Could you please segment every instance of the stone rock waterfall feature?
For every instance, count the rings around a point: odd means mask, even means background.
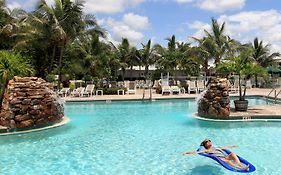
[[[1,110],[0,117],[0,125],[11,129],[20,128],[38,127],[39,126],[48,125],[59,121],[63,118],[64,114],[63,105],[59,101],[56,95],[52,94],[52,88],[49,83],[44,80],[40,78],[34,77],[15,77],[9,81],[4,97]]]
[[[198,102],[198,115],[204,117],[229,117],[230,113],[230,104],[229,91],[228,80],[224,78],[212,78],[208,84],[207,89],[202,96],[202,97]]]

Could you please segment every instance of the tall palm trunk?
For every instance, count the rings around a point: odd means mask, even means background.
[[[53,46],[51,61],[50,60],[49,73],[52,71],[53,67],[53,65],[56,53],[56,45]]]
[[[59,61],[58,76],[58,90],[62,89],[61,88],[60,86],[62,78],[62,59],[64,51],[64,44],[61,48],[60,52]]]
[[[219,56],[215,58],[215,65],[217,66],[219,63],[220,65],[221,57]]]
[[[148,75],[149,67],[147,64],[145,67],[145,74],[144,72],[145,78],[145,85],[147,82]],[[144,100],[145,96],[145,88],[143,88],[143,96],[142,100]]]
[[[130,69],[130,79],[132,82],[133,76],[133,66],[131,66]]]
[[[207,58],[204,62],[204,69],[206,76],[209,76],[210,72],[209,74],[208,64],[208,60]]]
[[[259,87],[258,86],[258,77],[259,76],[255,75],[255,88]]]
[[[122,81],[126,80],[125,79],[125,71],[126,71],[123,67],[122,70]]]

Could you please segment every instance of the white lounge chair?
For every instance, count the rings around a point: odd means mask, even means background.
[[[124,86],[128,88],[129,86],[130,81],[124,81]]]
[[[188,81],[188,91],[189,95],[191,92],[195,92],[197,94],[198,93],[198,89],[196,85],[196,82],[194,81]]]
[[[59,96],[61,96],[65,97],[70,94],[70,88],[62,88],[58,93]]]
[[[205,89],[204,81],[203,80],[199,80],[198,82],[197,80],[197,89],[199,93],[204,91]]]
[[[83,91],[81,96],[88,96],[88,97],[93,95],[94,91],[95,84],[94,86],[94,84],[91,84],[87,85],[85,90]]]
[[[163,94],[168,93],[170,95],[171,94],[171,90],[170,86],[162,86],[162,95],[165,95]]]
[[[128,87],[126,88],[128,88],[127,92],[129,93],[127,94],[136,94],[136,84],[133,80],[132,82],[129,82]]]
[[[85,89],[84,87],[80,87],[76,89],[70,94],[74,97],[81,97]]]
[[[138,83],[139,88],[144,88],[145,83],[144,80],[140,80]]]
[[[171,86],[171,90],[172,94],[180,94],[180,88],[177,86]]]

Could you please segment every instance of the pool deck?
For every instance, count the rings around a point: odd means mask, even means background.
[[[136,94],[114,95],[105,95],[99,96],[101,95],[89,97],[75,97],[67,96],[69,97],[64,97],[63,100],[67,102],[90,101],[98,101],[117,100],[142,100],[143,96],[143,90],[141,89],[137,89]],[[188,94],[168,95],[156,94],[154,89],[153,91],[152,89],[152,99],[158,100],[159,99],[179,99],[184,98],[182,99],[189,98],[195,98],[200,96],[200,94]],[[247,90],[247,96],[267,96],[271,89],[252,88]],[[145,90],[145,99],[149,99],[149,94],[150,94],[149,90]],[[238,93],[231,93],[230,96],[238,96]]]
[[[142,100],[143,96],[143,90],[138,88],[136,94],[114,95],[101,95],[89,97],[72,97],[70,96],[62,98],[64,101],[69,102],[89,101],[99,101],[118,100]],[[200,94],[190,94],[184,93],[186,94],[168,95],[156,94],[154,89],[153,91],[152,89],[152,99],[156,100],[167,99],[179,99],[192,98],[196,98],[200,96]],[[247,90],[247,96],[257,96],[266,97],[271,90],[271,89],[252,88]],[[148,100],[149,98],[149,90],[145,90],[145,98],[143,99]],[[236,93],[230,93],[230,96],[237,96],[240,94]],[[273,93],[272,95],[269,97],[273,97]],[[281,93],[280,96],[278,97],[281,97]]]

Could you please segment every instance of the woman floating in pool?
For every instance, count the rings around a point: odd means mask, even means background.
[[[237,147],[236,145],[232,146],[227,146],[219,148],[216,148],[212,147],[212,143],[211,140],[207,139],[205,139],[201,144],[200,146],[204,146],[205,149],[200,151],[185,152],[182,154],[194,154],[207,153],[215,156],[219,158],[230,165],[236,168],[243,170],[248,170],[249,166],[250,165],[244,166],[242,165],[239,159],[235,153],[233,152],[227,155],[223,152],[223,150],[231,148]]]

